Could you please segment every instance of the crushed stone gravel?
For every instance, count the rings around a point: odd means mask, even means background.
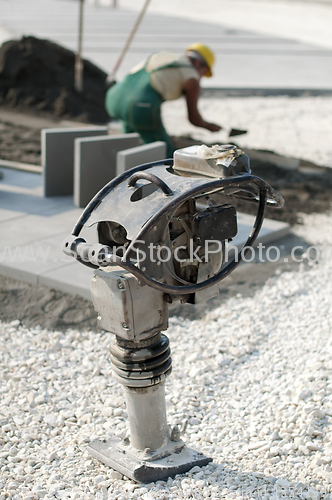
[[[294,230],[317,248],[314,254],[308,253],[298,271],[276,274],[251,296],[233,296],[201,319],[191,320],[172,316],[169,329],[174,369],[167,386],[168,419],[171,424],[181,423],[188,417],[189,426],[185,437],[187,444],[214,458],[213,463],[168,480],[144,485],[137,484],[88,456],[83,447],[92,439],[114,434],[123,437],[127,434],[127,416],[121,387],[112,379],[108,351],[112,334],[70,329],[66,333],[22,326],[18,320],[0,324],[0,376],[1,380],[0,425],[0,500],[75,499],[220,499],[286,499],[332,500],[332,351],[330,306],[332,293],[331,270],[332,214],[304,216],[304,225]]]
[[[273,151],[282,155],[311,161],[316,164],[332,167],[332,147],[329,135],[332,125],[332,96],[301,96],[297,97],[283,96],[269,96],[229,97],[217,98],[218,94],[211,94],[208,96],[202,96],[199,101],[199,108],[205,120],[220,124],[225,128],[218,133],[212,133],[204,129],[200,129],[188,123],[186,107],[184,100],[171,101],[163,104],[163,117],[166,128],[174,134],[181,135],[190,135],[194,138],[209,143],[229,143],[228,133],[230,128],[247,129],[247,134],[233,138],[240,147]]]

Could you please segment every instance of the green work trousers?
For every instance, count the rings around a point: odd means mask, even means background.
[[[174,147],[171,138],[167,133],[163,125],[161,118],[161,105],[163,100],[159,93],[150,85],[150,74],[144,68],[133,74],[127,75],[123,81],[115,84],[107,91],[105,104],[108,114],[112,117],[122,121],[123,133],[130,133],[135,132],[139,133],[144,143],[150,143],[156,141],[162,141],[166,142],[167,148],[167,158],[173,157]]]

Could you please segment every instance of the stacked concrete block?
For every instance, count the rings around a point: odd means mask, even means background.
[[[121,173],[137,165],[165,159],[166,153],[166,144],[160,141],[145,145],[141,145],[141,140],[139,134],[130,134],[108,135],[108,126],[92,126],[88,127],[43,129],[42,134],[42,157],[44,197],[74,195],[75,206],[83,209],[96,193],[110,180]]]
[[[119,151],[138,146],[141,141],[139,134],[133,133],[132,134],[110,135],[106,136],[77,139],[75,141],[75,151],[74,155],[75,159],[74,172],[74,202],[77,207],[84,208],[97,192],[107,183],[117,175],[116,167],[117,155]]]
[[[107,126],[92,126],[88,127],[43,129],[41,135],[42,164],[43,170],[43,188],[44,196],[65,196],[73,194],[74,178],[74,141],[78,138],[99,136],[107,134]]]
[[[166,143],[161,141],[157,141],[152,143],[142,145],[124,150],[117,153],[116,165],[116,174],[119,175],[129,169],[141,164],[162,160],[166,158]]]

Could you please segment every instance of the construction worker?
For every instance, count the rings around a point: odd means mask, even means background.
[[[162,102],[176,99],[184,95],[187,103],[189,121],[195,126],[205,128],[213,132],[219,131],[222,127],[216,124],[205,121],[199,112],[197,107],[200,90],[200,80],[202,76],[211,77],[214,58],[212,51],[206,46],[199,43],[194,43],[186,49],[185,53],[181,57],[169,52],[154,53],[145,61],[136,66],[121,82],[114,84],[106,93],[106,110],[110,116],[122,121],[124,133],[138,132],[145,144],[156,141],[165,141],[167,145],[167,157],[172,157],[174,149],[171,139],[164,127],[161,118],[161,106]]]

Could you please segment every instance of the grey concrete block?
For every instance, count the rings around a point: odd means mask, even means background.
[[[100,137],[77,139],[75,141],[74,192],[74,202],[77,207],[84,208],[97,192],[107,183],[116,176],[116,163],[117,153],[122,150],[138,146],[141,140],[139,134],[133,133],[132,134],[110,135]]]
[[[116,165],[116,174],[119,175],[129,169],[142,164],[165,159],[166,157],[166,143],[162,141],[157,141],[152,143],[142,145],[124,150],[117,153]]]
[[[38,280],[39,284],[60,290],[64,292],[81,296],[87,300],[91,300],[90,286],[94,271],[94,270],[74,261],[72,263],[54,270],[43,273],[39,275]]]
[[[107,134],[107,126],[89,126],[91,127],[63,128],[55,128],[43,129],[41,133],[41,146],[43,174],[43,188],[44,196],[64,196],[73,194],[74,174],[74,142],[77,138],[98,136]]]
[[[38,284],[38,275],[36,274],[34,269],[29,271],[26,265],[24,269],[19,268],[14,264],[0,261],[0,274],[7,277],[32,284]]]

